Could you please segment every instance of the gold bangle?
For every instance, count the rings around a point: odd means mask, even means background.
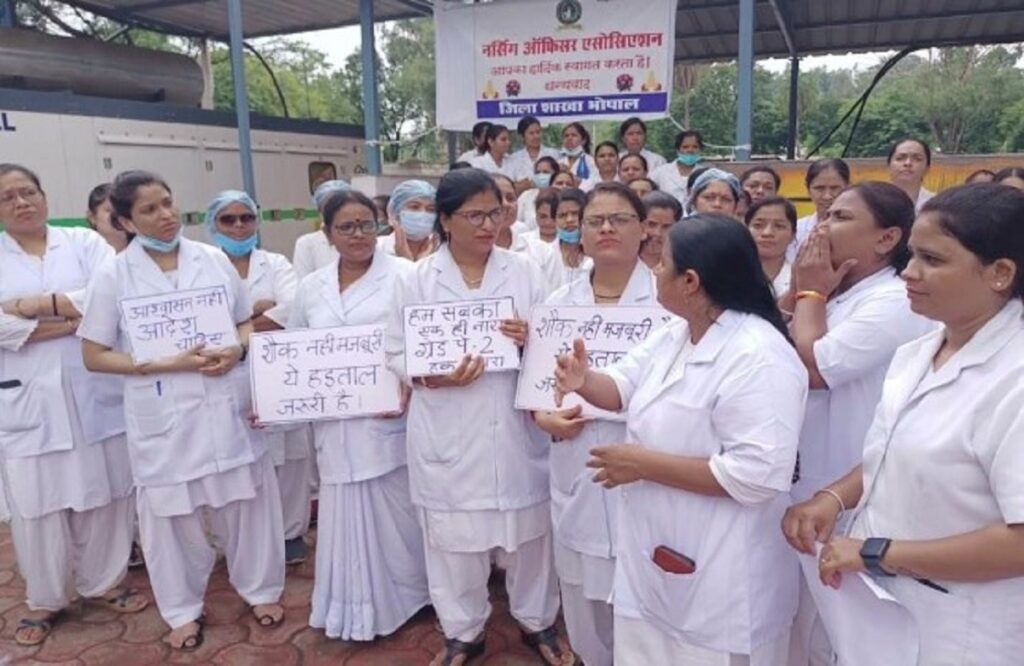
[[[838,493],[830,488],[826,488],[818,491],[813,494],[816,496],[822,494],[826,494],[830,496],[835,499],[838,503],[840,508],[840,513],[845,513],[847,509],[846,509],[844,501]]]
[[[805,290],[796,292],[794,300],[799,301],[805,298],[813,298],[818,299],[823,303],[827,302],[827,297],[819,291],[813,290]]]

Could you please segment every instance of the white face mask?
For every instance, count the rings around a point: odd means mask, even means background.
[[[401,210],[399,214],[399,218],[401,226],[410,240],[418,241],[426,239],[434,230],[435,217],[435,213],[424,211]]]

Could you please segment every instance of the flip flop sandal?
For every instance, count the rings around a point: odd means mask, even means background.
[[[20,620],[14,635],[15,641],[19,646],[30,647],[37,646],[43,643],[50,634],[54,626],[61,618],[63,611],[58,611],[47,618],[37,619],[24,618]],[[29,640],[19,638],[18,632],[24,629],[41,629],[42,633],[37,640]]]
[[[467,666],[474,659],[482,655],[485,650],[485,641],[481,636],[481,639],[472,643],[461,641],[457,639],[446,639],[445,644],[445,654],[440,666],[451,666],[459,656],[464,656],[463,666]]]
[[[542,651],[541,647],[547,647],[560,665],[564,662],[565,653],[558,641],[558,631],[553,625],[545,629],[535,632],[530,632],[520,629],[522,642],[539,656],[546,665],[550,663]],[[571,651],[574,659],[571,663],[576,664],[575,656]]]
[[[200,648],[204,642],[204,624],[205,618],[201,616],[194,621],[197,626],[196,632],[188,636],[183,640],[180,646],[174,646],[168,639],[167,643],[171,645],[172,649],[183,652],[194,652]]]
[[[119,594],[112,598],[103,598],[108,608],[116,612],[124,614],[133,614],[141,611],[148,607],[149,603],[139,592],[136,588],[126,588]],[[134,598],[142,598],[147,602],[138,608],[129,608],[128,601]]]
[[[259,625],[264,628],[271,628],[283,622],[284,618],[283,612],[280,619],[275,619],[271,613],[256,614],[254,606],[250,608]]]

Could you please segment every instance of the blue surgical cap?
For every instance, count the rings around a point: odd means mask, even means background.
[[[313,203],[319,213],[322,209],[328,199],[332,194],[350,190],[351,186],[346,182],[342,180],[329,180],[320,184],[315,190],[312,196]]]
[[[259,220],[259,210],[257,204],[246,192],[237,190],[227,190],[221,192],[216,195],[209,205],[206,214],[205,221],[207,228],[211,234],[215,232],[215,221],[220,212],[230,205],[235,203],[239,203],[247,207]]]
[[[742,189],[740,183],[736,176],[724,170],[712,167],[699,174],[689,192],[687,209],[694,210],[696,198],[710,183],[720,181],[726,183],[732,191],[737,203],[741,197]]]
[[[390,219],[397,218],[400,212],[408,202],[415,199],[424,198],[433,201],[436,196],[436,190],[433,185],[425,181],[419,180],[408,180],[401,183],[395,187],[391,194],[387,208],[387,214]]]

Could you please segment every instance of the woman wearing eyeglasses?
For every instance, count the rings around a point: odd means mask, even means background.
[[[222,249],[244,282],[253,306],[253,329],[257,332],[279,330],[285,327],[298,282],[293,267],[286,257],[259,248],[259,208],[247,193],[235,190],[228,190],[218,194],[210,203],[205,218],[208,231],[215,245]],[[300,563],[306,559],[306,547],[303,537],[309,528],[312,487],[314,476],[312,465],[312,433],[309,424],[285,425],[266,430],[279,484],[284,522],[285,556],[286,564]]]
[[[406,437],[413,504],[418,507],[425,545],[430,597],[446,637],[445,647],[430,664],[460,666],[484,652],[484,627],[490,613],[487,584],[493,553],[504,563],[512,616],[519,622],[523,640],[549,664],[573,663],[568,648],[559,639],[554,625],[559,605],[552,555],[548,476],[548,448],[531,428],[529,413],[514,409],[517,372],[484,372],[484,361],[480,356],[466,356],[451,374],[413,380]],[[545,283],[539,267],[528,257],[495,246],[504,214],[500,189],[484,171],[464,168],[444,175],[437,189],[438,231],[444,242],[439,251],[417,263],[403,285],[389,330],[389,354],[404,372],[401,306],[511,296],[518,318],[501,322],[500,333],[524,345],[528,328],[525,319],[533,306],[544,301]]]
[[[203,644],[203,607],[207,581],[216,560],[216,552],[207,542],[207,521],[224,552],[231,582],[261,627],[269,628],[282,622],[285,612],[278,602],[284,587],[284,543],[280,494],[265,436],[252,428],[249,378],[244,366],[252,309],[247,288],[222,250],[182,238],[181,218],[169,186],[157,175],[139,170],[121,173],[113,183],[110,197],[118,223],[136,236],[127,249],[102,266],[93,279],[79,332],[85,366],[93,371],[125,376],[124,409],[132,473],[134,478],[141,540],[152,588],[161,615],[172,630],[166,641],[177,650],[194,651]],[[163,295],[205,287],[223,287],[228,312],[235,324],[240,344],[215,349],[200,345],[152,362],[136,362],[131,354],[120,304],[125,298]]]
[[[610,602],[615,563],[615,532],[618,492],[605,490],[590,481],[594,473],[586,466],[592,448],[626,440],[626,427],[623,421],[584,419],[579,406],[570,409],[535,413],[536,424],[550,436],[550,478],[555,557],[566,625],[572,646],[588,666],[612,666],[613,609]],[[645,205],[629,188],[619,183],[600,183],[589,193],[583,212],[582,246],[593,260],[593,271],[554,292],[546,305],[599,306],[611,308],[618,306],[656,306],[655,276],[638,257],[644,234]]]
[[[429,601],[424,560],[422,535],[410,497],[406,455],[405,395],[401,411],[369,417],[313,423],[320,481],[316,563],[310,625],[325,630],[327,637],[363,641],[394,632]],[[324,233],[340,259],[303,279],[290,316],[289,328],[321,328],[385,323],[391,315],[401,278],[413,270],[414,263],[381,250],[376,236],[377,212],[370,199],[355,189],[333,194],[323,205]]]
[[[0,163],[0,221],[6,229],[0,236],[0,311],[16,320],[3,326],[21,328],[20,342],[0,346],[0,489],[9,507],[13,541],[19,572],[24,580],[27,612],[10,631],[21,646],[40,645],[47,637],[71,601],[71,592],[120,613],[141,611],[149,603],[141,594],[118,587],[125,575],[132,538],[132,481],[127,452],[121,386],[114,380],[85,371],[75,332],[85,307],[85,295],[92,276],[115,253],[101,236],[88,229],[69,229],[47,226],[48,201],[37,176],[25,167]]]

